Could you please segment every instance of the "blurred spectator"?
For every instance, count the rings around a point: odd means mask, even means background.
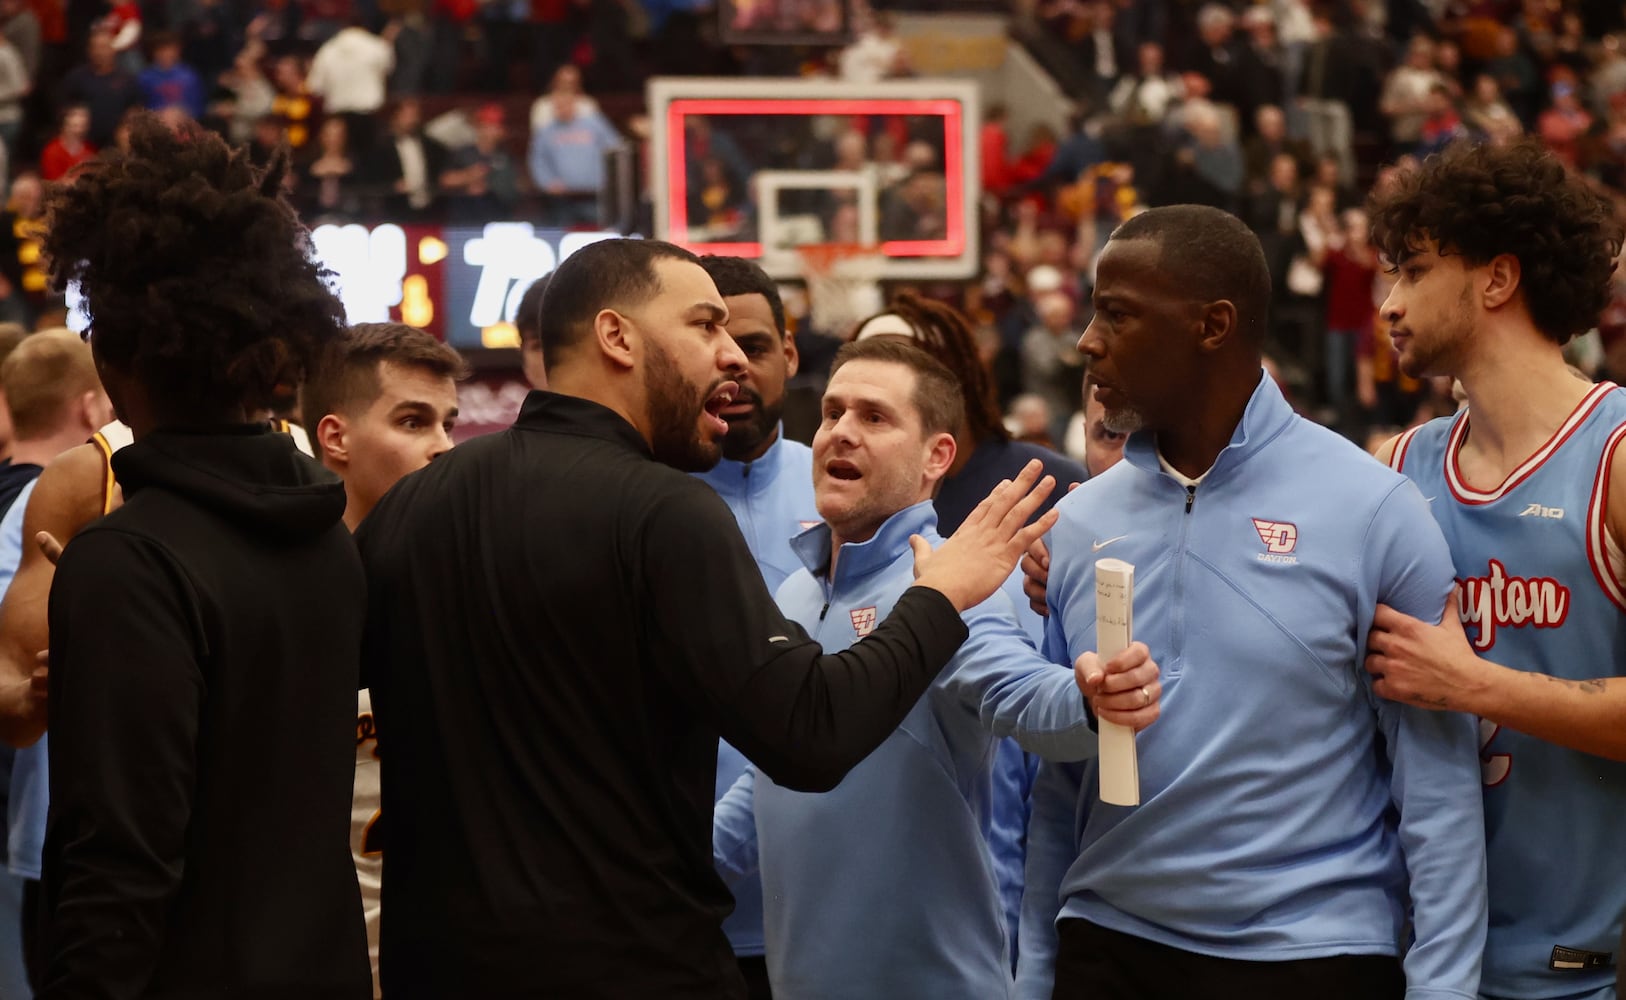
[[[1496,29],[1494,55],[1484,66],[1483,70],[1497,80],[1503,97],[1528,130],[1534,126],[1541,99],[1541,80],[1538,70],[1522,47],[1516,30],[1508,25]]]
[[[1440,77],[1440,85],[1445,87],[1451,100],[1455,104],[1461,102],[1465,96],[1462,79],[1463,70],[1461,50],[1455,42],[1446,37],[1435,44],[1434,59],[1434,66]]]
[[[1581,105],[1573,83],[1567,80],[1562,80],[1552,85],[1552,104],[1538,118],[1537,130],[1542,140],[1565,165],[1572,169],[1577,169],[1580,140],[1591,129],[1592,117]]]
[[[224,120],[228,137],[233,143],[242,144],[250,139],[255,121],[272,113],[275,105],[276,93],[270,82],[261,70],[260,61],[264,53],[263,45],[252,41],[241,50],[230,69],[220,76],[220,90],[214,114]]]
[[[1339,158],[1346,182],[1353,182],[1357,172],[1353,150],[1354,116],[1352,105],[1361,84],[1353,41],[1348,32],[1337,29],[1326,10],[1317,10],[1312,19],[1315,40],[1305,50],[1303,71],[1298,89],[1300,110],[1304,113],[1308,140],[1313,153],[1317,155],[1331,154]]]
[[[45,147],[41,154],[40,169],[41,177],[47,181],[56,181],[68,174],[74,167],[94,156],[98,149],[88,138],[91,120],[89,111],[83,105],[73,105],[64,110],[59,132]]]
[[[271,114],[279,120],[289,145],[296,150],[302,148],[309,139],[309,127],[313,114],[313,102],[306,85],[304,69],[299,58],[293,55],[285,55],[274,60],[270,81],[274,90]],[[357,143],[357,135],[351,132],[351,144]]]
[[[979,138],[980,163],[982,174],[982,186],[985,192],[1004,197],[1011,185],[1009,139],[1006,127],[1006,111],[1002,104],[994,104],[989,107],[985,114]]]
[[[1197,13],[1196,21],[1199,43],[1188,67],[1207,80],[1211,88],[1210,98],[1216,103],[1226,105],[1245,118],[1250,118],[1257,99],[1251,88],[1259,75],[1252,50],[1235,32],[1237,17],[1231,9],[1219,3],[1211,2],[1202,6]]]
[[[879,226],[881,240],[942,240],[946,234],[946,207],[943,175],[935,170],[917,169],[902,182],[882,192]]]
[[[1117,27],[1117,7],[1109,0],[1085,4],[1086,30],[1074,43],[1079,61],[1090,83],[1088,92],[1084,95],[1092,106],[1101,106],[1121,73],[1135,62],[1134,44]]]
[[[1287,267],[1282,284],[1274,288],[1273,328],[1281,352],[1279,358],[1289,380],[1300,384],[1313,383],[1325,364],[1325,308],[1324,301],[1325,279],[1321,264],[1330,241],[1336,238],[1341,226],[1337,216],[1336,193],[1327,187],[1310,187],[1293,232],[1287,239]]]
[[[573,114],[578,117],[603,114],[596,100],[582,91],[581,71],[576,66],[567,64],[558,68],[552,78],[549,90],[533,102],[530,113],[530,126],[533,132],[549,125],[555,120],[557,107],[567,104],[573,109]]]
[[[393,39],[393,68],[388,76],[387,92],[390,97],[418,96],[430,91],[429,81],[435,60],[433,28],[425,15],[414,8],[392,20],[399,26]],[[409,0],[420,4],[422,0]]]
[[[143,31],[141,8],[135,0],[106,0],[108,11],[96,23],[94,32],[107,34],[113,50],[116,64],[122,69],[134,76],[142,67],[140,48]]]
[[[31,82],[37,79],[41,67],[42,49],[42,37],[40,21],[25,0],[0,0],[0,31],[13,45],[22,61],[26,78]]]
[[[1082,408],[1082,382],[1086,360],[1076,347],[1080,331],[1074,326],[1075,304],[1066,294],[1056,291],[1043,294],[1036,301],[1038,323],[1025,334],[1022,343],[1022,390],[1043,400],[1049,413],[1046,435],[1050,441],[1059,441],[1064,437],[1066,423],[1071,414]]]
[[[1047,401],[1037,394],[1024,393],[1011,400],[1004,422],[1012,440],[1053,450],[1058,450],[1051,436],[1051,428],[1055,421]]]
[[[1327,238],[1320,259],[1326,286],[1324,373],[1325,399],[1334,416],[1334,425],[1354,437],[1356,413],[1351,405],[1352,393],[1363,409],[1370,410],[1377,402],[1371,372],[1372,330],[1375,313],[1371,291],[1379,270],[1379,261],[1372,245],[1365,212],[1352,208],[1343,214],[1339,230]]]
[[[1138,48],[1135,72],[1124,74],[1110,93],[1108,104],[1113,114],[1126,123],[1137,126],[1161,125],[1171,110],[1184,96],[1183,84],[1177,76],[1165,70],[1163,47],[1155,42],[1143,42]]]
[[[1429,94],[1425,102],[1426,114],[1419,131],[1419,136],[1415,154],[1421,158],[1440,150],[1466,133],[1449,88],[1438,84]]]
[[[309,93],[322,99],[325,113],[345,115],[352,141],[362,145],[369,144],[374,133],[372,117],[385,104],[387,78],[394,65],[393,37],[399,25],[387,27],[383,36],[375,35],[356,23],[337,32],[317,50],[304,83]]]
[[[1269,186],[1269,173],[1275,157],[1285,154],[1292,157],[1303,170],[1311,161],[1311,152],[1307,143],[1302,140],[1288,138],[1286,126],[1286,117],[1281,108],[1270,104],[1259,106],[1255,113],[1253,134],[1244,142],[1244,185],[1249,194],[1260,192]]]
[[[1201,204],[1234,211],[1244,178],[1244,167],[1242,153],[1234,138],[1225,133],[1217,109],[1207,101],[1187,101],[1183,116],[1185,140],[1176,153],[1174,168],[1170,173],[1164,199],[1168,203]]]
[[[253,162],[264,164],[287,142],[287,129],[280,118],[274,115],[268,115],[254,121],[247,149]]]
[[[204,92],[201,80],[193,69],[181,62],[182,46],[179,37],[170,32],[154,32],[149,37],[151,63],[137,76],[145,106],[151,110],[160,110],[171,107],[182,107],[191,117],[200,118],[204,112]]]
[[[1420,143],[1423,124],[1429,113],[1429,97],[1436,87],[1443,86],[1442,76],[1434,66],[1434,43],[1426,37],[1420,35],[1413,38],[1409,44],[1405,61],[1393,69],[1385,81],[1379,107],[1390,123],[1390,135],[1395,153],[1413,149]]]
[[[1520,135],[1523,129],[1518,117],[1502,96],[1496,78],[1484,72],[1475,77],[1472,93],[1465,103],[1463,117],[1465,125],[1476,135],[1497,142],[1510,140]]]
[[[1240,17],[1240,24],[1246,33],[1240,83],[1239,120],[1246,130],[1257,122],[1257,110],[1264,105],[1279,106],[1294,96],[1288,91],[1290,66],[1296,71],[1296,63],[1291,63],[1277,30],[1276,17],[1268,6],[1247,7]]]
[[[390,113],[388,130],[374,142],[366,172],[367,180],[374,189],[385,192],[384,203],[385,211],[398,218],[415,219],[424,217],[436,202],[439,181],[446,162],[445,148],[423,133],[421,107],[417,98],[401,98]]]
[[[112,144],[115,131],[126,111],[141,106],[140,88],[134,76],[118,67],[111,37],[103,32],[92,33],[87,45],[87,62],[78,66],[68,73],[62,84],[60,98],[62,104],[82,104],[88,109],[90,118],[88,137],[93,146],[102,147]]]
[[[23,125],[23,100],[33,88],[23,57],[7,35],[0,31],[0,137],[8,154],[14,156],[18,150],[18,141]]]
[[[1335,207],[1340,213],[1348,209],[1360,207],[1364,202],[1364,194],[1359,194],[1352,185],[1344,182],[1339,164],[1336,158],[1331,156],[1322,156],[1315,160],[1308,178],[1308,185],[1325,187],[1335,192]]]
[[[1278,261],[1285,237],[1296,230],[1301,177],[1299,163],[1291,153],[1282,152],[1271,160],[1264,187],[1249,194],[1241,217],[1260,238],[1268,261],[1272,262],[1273,286],[1280,287],[1285,261]]]
[[[722,240],[740,235],[746,224],[744,182],[734,176],[720,157],[713,156],[701,161],[698,178],[689,188],[689,225],[710,240]],[[828,235],[832,242],[847,242]]]
[[[317,134],[315,156],[303,164],[300,170],[298,193],[301,210],[314,219],[329,217],[354,217],[359,211],[359,189],[362,182],[362,165],[349,143],[345,118],[334,116],[324,120]]]
[[[1007,176],[1011,186],[1027,186],[1045,174],[1058,153],[1058,146],[1055,134],[1047,124],[1037,122],[1029,131],[1026,147],[1018,158],[1009,164]]]
[[[869,83],[907,74],[906,53],[895,34],[890,14],[878,13],[873,16],[870,24],[860,31],[856,40],[841,52],[839,59],[839,76],[844,82]]]
[[[453,151],[450,157],[450,166],[441,176],[441,187],[447,192],[451,218],[457,221],[482,222],[508,218],[519,197],[518,171],[506,148],[506,127],[504,113],[500,105],[488,104],[477,109],[474,115],[475,137],[473,144]]]
[[[552,119],[543,126],[532,130],[528,161],[530,176],[537,189],[546,194],[542,213],[549,224],[567,226],[597,224],[598,198],[605,182],[605,153],[624,145],[621,136],[596,108],[583,106],[576,95],[562,92],[554,97]]]
[[[43,188],[40,177],[32,172],[19,171],[11,183],[9,196],[0,217],[0,273],[9,289],[10,311],[14,314],[24,311],[20,307],[31,307],[34,301],[42,300],[48,282],[41,265],[40,240],[44,225]]]

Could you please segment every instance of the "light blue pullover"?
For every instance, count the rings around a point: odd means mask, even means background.
[[[780,425],[775,441],[759,459],[747,462],[724,459],[712,469],[696,475],[715,490],[731,510],[770,592],[774,592],[801,565],[790,545],[792,538],[821,520],[817,512],[812,481],[812,451],[806,445],[786,438]],[[737,905],[722,926],[737,956],[764,955],[761,885],[754,875],[729,884]],[[746,757],[725,741],[719,741],[715,796],[719,800],[749,767]]]
[[[1037,655],[1004,592],[964,614],[971,636],[891,737],[830,792],[816,795],[788,791],[750,769],[717,806],[713,851],[726,879],[760,869],[764,889],[768,967],[778,1000],[893,1000],[900,997],[1007,998],[1012,987],[1003,911],[987,845],[991,765],[996,737],[1011,735],[1028,751],[1070,761],[1093,755],[1097,743],[1071,672]],[[925,501],[891,516],[868,542],[842,545],[833,581],[826,576],[832,536],[823,524],[799,536],[793,544],[807,569],[791,577],[777,594],[780,607],[828,650],[849,647],[885,616],[913,579],[912,533],[939,544],[932,505]]]
[[[1270,379],[1263,376],[1231,441],[1198,485],[1186,487],[1161,467],[1151,433],[1132,434],[1122,462],[1060,501],[1061,518],[1051,535],[1046,652],[1070,657],[1095,646],[1095,560],[1112,556],[1135,565],[1134,632],[1161,666],[1163,689],[1161,720],[1138,737],[1142,805],[1130,809],[1099,803],[1094,765],[1087,767],[1074,811],[1077,851],[1062,883],[1062,914],[1191,952],[1258,962],[1345,954],[1404,955],[1408,1000],[1476,996],[1487,914],[1476,724],[1468,716],[1409,708],[1375,697],[1363,664],[1366,639],[1377,602],[1437,623],[1452,585],[1452,561],[1426,502],[1414,486],[1335,434],[1295,415]],[[1409,917],[1415,940],[1402,940]]]

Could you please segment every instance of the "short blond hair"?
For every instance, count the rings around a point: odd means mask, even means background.
[[[48,437],[54,433],[68,403],[86,392],[99,390],[101,386],[90,348],[78,335],[65,328],[55,328],[28,335],[0,364],[0,386],[11,414],[16,440],[34,440]]]

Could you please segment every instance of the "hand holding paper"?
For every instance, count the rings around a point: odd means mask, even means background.
[[[1127,651],[1132,642],[1133,628],[1132,619],[1134,566],[1117,559],[1097,560],[1095,567],[1097,610],[1097,654],[1111,662]],[[1103,802],[1120,805],[1138,805],[1140,801],[1138,762],[1133,729],[1103,718],[1099,718],[1100,756],[1100,794]],[[1149,685],[1140,689],[1143,708],[1154,703]]]

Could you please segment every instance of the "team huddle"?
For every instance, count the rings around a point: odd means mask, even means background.
[[[463,360],[427,334],[394,323],[348,327],[281,192],[282,162],[259,168],[216,138],[140,118],[130,142],[52,192],[45,249],[55,280],[79,282],[91,313],[90,345],[54,333],[0,367],[9,397],[18,371],[55,373],[17,453],[44,467],[0,521],[0,569],[16,571],[0,607],[0,730],[35,781],[10,824],[35,846],[21,915],[29,978],[40,997],[1122,998],[1446,998],[1614,1000],[1626,886],[1617,828],[1626,808],[1626,531],[1626,393],[1573,375],[1561,349],[1602,310],[1623,233],[1608,204],[1535,146],[1450,147],[1373,201],[1373,239],[1399,273],[1383,311],[1406,373],[1457,378],[1469,404],[1368,454],[1298,414],[1262,367],[1271,279],[1258,239],[1234,216],[1188,205],[1149,210],[1116,229],[1095,265],[1092,320],[1077,344],[1089,363],[1086,468],[1006,435],[969,327],[953,310],[906,294],[860,326],[832,363],[811,448],[786,438],[780,416],[800,358],[774,283],[755,264],[648,240],[604,240],[572,254],[519,308],[529,395],[513,428],[450,447]],[[1134,639],[1120,654],[1097,656],[1097,559],[1135,566]],[[1139,805],[1100,800],[1100,723],[1137,731]],[[296,383],[303,427],[266,421]]]

